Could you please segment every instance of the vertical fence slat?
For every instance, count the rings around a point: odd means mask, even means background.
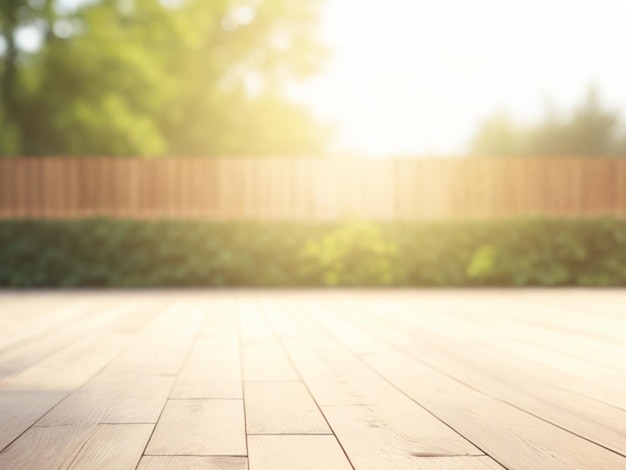
[[[221,159],[184,158],[176,159],[48,158],[0,158],[0,218],[37,217],[61,218],[103,215],[115,217],[150,218],[166,217],[185,218],[331,221],[347,219],[408,220],[447,218],[486,218],[525,215],[580,216],[626,215],[626,158],[572,158],[478,159],[399,159],[394,160],[225,158]]]
[[[16,159],[12,158],[4,158],[0,160],[0,217],[12,218],[16,216],[15,211],[17,205],[15,199],[16,188],[15,187]]]

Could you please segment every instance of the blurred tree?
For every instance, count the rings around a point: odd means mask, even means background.
[[[599,98],[599,93],[595,87],[590,87],[585,100],[580,107],[576,109],[573,116],[565,128],[564,150],[572,155],[593,156],[609,155],[615,153],[617,144],[616,127],[619,121],[619,117],[616,113],[602,109]]]
[[[522,131],[518,129],[508,115],[504,112],[499,112],[484,122],[480,128],[471,145],[471,154],[479,156],[518,156],[523,152],[522,146]]]
[[[326,129],[315,122],[305,109],[287,101],[281,94],[282,86],[287,79],[305,77],[317,70],[326,52],[316,41],[314,32],[319,0],[98,0],[83,3],[78,9],[57,14],[45,44],[23,65],[25,78],[19,109],[10,113],[21,136],[20,151],[28,154],[103,155],[163,155],[300,154],[321,152],[327,140]]]
[[[537,124],[521,131],[522,135],[521,137],[523,150],[521,155],[540,156],[559,156],[570,155],[569,150],[572,144],[568,140],[569,129],[567,124],[559,114],[552,101],[546,99],[544,104],[545,114],[543,120]]]
[[[0,154],[15,154],[19,152],[20,130],[15,118],[21,110],[21,100],[23,96],[22,83],[23,77],[20,73],[20,65],[29,65],[18,47],[18,34],[25,31],[38,32],[44,40],[50,28],[53,16],[52,0],[1,0],[0,5]]]
[[[576,108],[568,119],[560,118],[552,105],[547,102],[545,118],[536,125],[528,127],[517,126],[502,112],[483,122],[471,144],[470,153],[476,156],[602,156],[626,154],[626,135],[622,136],[618,135],[619,117],[617,113],[602,108],[596,86],[590,86],[582,103]]]

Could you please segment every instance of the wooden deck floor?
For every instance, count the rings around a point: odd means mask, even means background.
[[[626,291],[559,290],[555,291],[467,291],[185,292],[1,293],[0,301],[0,469],[110,468],[169,469],[187,468],[271,470],[410,469],[439,470],[548,469],[589,470],[626,469]]]

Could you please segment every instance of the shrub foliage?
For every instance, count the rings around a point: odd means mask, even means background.
[[[274,223],[222,223],[165,220],[152,222],[121,220],[91,219],[71,221],[0,220],[0,287],[125,287],[326,286],[554,286],[576,285],[595,286],[626,285],[626,219],[515,219],[503,221],[467,221],[375,224],[351,222],[330,224]]]

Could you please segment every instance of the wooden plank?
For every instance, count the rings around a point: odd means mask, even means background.
[[[249,300],[240,302],[238,309],[240,324],[241,350],[242,356],[242,370],[244,381],[270,381],[274,382],[281,381],[298,381],[299,377],[270,330],[257,305]]]
[[[3,309],[3,330],[0,336],[0,352],[9,351],[59,327],[70,321],[79,317],[95,307],[94,303],[74,302],[69,299],[58,299],[56,304],[52,298],[40,305],[36,304],[25,310],[8,306]],[[46,310],[46,315],[42,316],[40,311],[41,307]]]
[[[55,312],[63,314],[68,308],[73,309],[71,305],[73,302],[66,297],[55,295],[34,295],[26,299],[23,298],[14,302],[10,302],[0,310],[0,320],[2,320],[3,327],[0,333],[0,349],[6,348],[31,335],[32,330],[39,327],[41,323],[55,324]],[[42,309],[51,314],[51,318],[41,318]]]
[[[61,390],[40,390],[18,389],[16,390],[0,390],[0,452],[16,439],[54,406],[67,396],[68,392]]]
[[[422,322],[422,328],[434,328],[445,334],[470,335],[474,338],[487,335],[488,341],[481,344],[493,344],[541,364],[548,365],[560,373],[596,380],[603,385],[621,385],[626,368],[622,364],[626,359],[626,348],[622,347],[618,338],[608,333],[614,340],[608,340],[601,335],[607,335],[606,327],[602,328],[602,319],[578,314],[573,310],[560,324],[553,308],[548,310],[539,306],[530,306],[520,309],[520,302],[515,309],[508,304],[493,302],[492,296],[485,298],[469,299],[465,302],[437,302],[424,305],[420,301],[422,315],[433,315],[438,320],[434,322]],[[419,317],[407,316],[408,321],[414,323]],[[476,317],[481,319],[480,326],[475,322]]]
[[[206,307],[206,314],[190,353],[178,377],[174,388],[171,393],[171,398],[230,398],[239,399],[243,398],[237,321],[232,302],[228,302],[212,299]]]
[[[52,468],[83,469],[103,469],[107,468],[126,469],[134,469],[140,458],[153,426],[144,424],[133,425],[110,425],[88,426],[34,427],[29,430],[0,455],[0,467],[16,469]]]
[[[331,434],[330,429],[319,409],[302,382],[251,382],[245,384],[245,405],[247,434]]]
[[[389,386],[377,380],[366,380],[361,382],[361,386],[357,386],[339,372],[335,371],[326,364],[326,359],[310,346],[296,341],[287,341],[284,345],[312,394],[316,402],[323,406],[363,405],[384,402],[389,399]]]
[[[77,389],[107,365],[128,343],[133,333],[123,329],[107,329],[117,316],[126,314],[126,318],[132,318],[133,308],[147,307],[140,302],[130,303],[122,296],[123,301],[118,305],[94,312],[84,327],[87,334],[83,334],[78,341],[66,343],[60,348],[53,343],[50,347],[58,350],[47,357],[40,354],[34,346],[23,351],[41,360],[5,380],[0,387],[0,449],[5,447],[38,420],[64,398]],[[56,339],[62,343],[69,338],[62,334]],[[28,357],[20,360],[22,364],[29,361]],[[45,311],[40,311],[40,315],[45,315]]]
[[[331,469],[336,470],[353,469],[334,436],[314,435],[293,435],[271,436],[254,435],[248,437],[249,453],[249,470],[326,470]]]
[[[562,303],[554,305],[547,304],[541,300],[535,300],[523,297],[517,300],[517,308],[513,309],[506,308],[504,313],[512,315],[516,320],[560,331],[575,336],[590,337],[603,343],[610,342],[626,350],[621,331],[626,325],[626,315],[620,313],[620,307],[614,307],[610,310],[598,310],[599,305],[595,303],[583,306],[577,303],[568,305]],[[510,298],[496,298],[503,308],[502,302],[511,302]]]
[[[596,468],[617,469],[626,466],[626,459],[619,455],[546,422],[519,409],[483,394],[451,378],[400,351],[395,357],[378,357],[377,361],[371,360],[375,355],[362,356],[365,362],[415,400],[506,467],[515,468],[567,469],[574,468],[591,470]],[[369,317],[367,331],[371,342],[378,343],[377,334],[385,338],[385,342],[391,349],[404,334],[398,329],[390,330]],[[343,338],[347,338],[348,334],[337,332]],[[363,312],[359,312],[361,319],[367,315]],[[406,335],[406,341],[410,341],[410,335]]]
[[[93,334],[97,329],[111,326],[114,321],[122,315],[134,313],[138,307],[146,307],[144,303],[136,304],[123,302],[111,303],[100,303],[98,298],[94,298],[91,302],[67,303],[67,308],[53,309],[42,318],[40,313],[37,318],[41,318],[39,323],[34,319],[34,324],[27,325],[22,322],[19,329],[12,334],[14,340],[0,349],[0,383],[12,375],[69,346],[75,341],[89,334]],[[16,323],[12,320],[7,324]]]
[[[243,376],[245,381],[297,381],[299,378],[279,346],[274,344],[255,344],[243,343],[242,347],[243,367]]]
[[[221,339],[212,339],[203,338],[196,341],[169,397],[178,399],[203,398],[222,398],[243,399],[239,353],[236,337],[225,337]]]
[[[549,377],[542,379],[534,377],[530,372],[531,367],[517,367],[518,363],[499,348],[483,353],[474,349],[471,355],[464,353],[468,348],[449,337],[444,337],[430,331],[421,331],[406,319],[397,325],[406,335],[397,336],[396,345],[404,347],[411,354],[436,368],[486,394],[512,404],[534,415],[622,454],[626,456],[626,411],[589,398],[563,388],[556,382],[551,382]],[[331,326],[341,331],[341,326],[334,317]],[[430,318],[423,323],[429,326],[437,322],[436,318]],[[347,330],[344,338],[352,330]],[[388,317],[388,308],[384,315]],[[388,325],[393,328],[391,320]]]
[[[326,335],[320,334],[319,328],[312,331],[310,325],[305,325],[300,316],[296,319],[291,315],[280,315],[278,305],[268,314],[272,324],[279,333],[286,351],[298,370],[317,403],[322,406],[366,405],[392,402],[398,396],[393,388],[370,371],[350,353],[337,347],[336,343]],[[285,332],[295,329],[296,333],[285,334]]]
[[[124,339],[108,335],[103,337],[88,338],[56,354],[6,381],[0,387],[0,443],[0,449],[3,449],[70,393],[84,383],[113,359],[123,346]]]
[[[187,455],[210,456],[246,456],[246,447],[243,400],[169,400],[165,407],[146,450],[146,455]]]
[[[126,355],[123,360],[113,362],[63,401],[38,422],[37,426],[86,425],[101,423],[156,423],[175,380],[174,374],[160,374],[161,370],[168,371],[170,366],[161,369],[162,366],[153,362],[132,362],[132,356]],[[142,357],[150,357],[149,353],[154,351],[153,342],[163,351],[177,352],[168,356],[168,360],[181,354],[180,349],[187,347],[189,335],[194,333],[198,325],[198,318],[191,313],[186,317],[178,310],[165,310],[161,315],[166,321],[172,313],[180,313],[179,326],[168,336],[163,335],[171,331],[169,321],[158,322],[157,327],[146,335],[144,341],[136,341],[140,349],[131,348],[130,351]],[[125,317],[132,325],[118,324],[115,330],[137,333],[132,317]],[[160,356],[156,356],[157,363]]]
[[[19,294],[0,294],[0,318],[10,320],[19,311],[4,338],[21,337],[23,342],[0,352],[0,367],[16,367],[0,388],[0,468],[134,468],[175,380],[180,383],[180,393],[197,399],[168,401],[151,443],[163,452],[145,457],[141,468],[204,468],[246,468],[246,428],[249,434],[250,466],[258,468],[335,468],[325,453],[305,438],[329,438],[345,461],[342,445],[355,468],[481,469],[510,468],[572,469],[626,469],[626,431],[623,404],[626,370],[614,359],[623,357],[625,347],[618,332],[626,323],[624,294],[619,291],[524,291],[371,292],[259,293],[182,293],[46,294],[22,301]],[[245,383],[245,401],[241,399],[239,343],[249,356],[265,349],[268,363],[255,379]],[[335,435],[310,428],[309,411],[318,417],[317,400]],[[222,389],[211,381],[220,377],[230,384]],[[302,463],[298,450],[316,454]],[[249,358],[249,377],[255,377],[254,358]],[[219,442],[238,443],[238,449],[227,449]],[[290,380],[270,380],[288,371]],[[230,403],[235,410],[214,411]],[[34,337],[28,330],[41,327]],[[287,441],[257,440],[268,437]]]
[[[205,312],[205,306],[202,304],[183,304],[184,311],[187,315],[187,319],[179,318],[174,329],[168,337],[166,341],[157,352],[152,363],[146,366],[142,371],[146,373],[172,375],[178,374],[189,352],[196,334],[199,328],[202,323]]]
[[[446,457],[479,456],[485,454],[454,432],[405,397],[390,405],[340,406],[324,407],[323,411],[342,446],[356,468],[384,468],[405,469],[419,468],[422,460]]]
[[[169,376],[123,373],[117,373],[106,370],[96,376],[56,406],[39,421],[35,426],[87,425],[101,423],[119,424],[140,423],[156,423],[166,401],[175,379]]]
[[[102,424],[96,427],[94,432],[87,442],[83,444],[68,469],[84,469],[88,470],[97,469],[121,469],[135,470],[153,429],[151,424]]]
[[[144,456],[141,460],[137,470],[248,470],[247,458],[243,457],[210,457],[188,456]]]
[[[46,428],[42,427],[29,429],[17,440],[0,454],[0,468],[21,469],[49,468],[54,469],[68,467],[79,451],[80,447],[89,440],[90,436],[94,433],[95,427],[66,426],[62,427]]]
[[[376,459],[359,461],[354,459],[352,462],[355,468],[359,470],[397,469],[424,470],[505,470],[502,466],[489,457],[485,456],[449,457],[416,457],[403,463],[396,455],[383,454],[376,456]]]
[[[585,319],[571,311],[569,325],[562,324],[554,328],[545,328],[551,323],[550,318],[554,313],[538,307],[530,307],[520,312],[518,308],[511,308],[510,304],[494,303],[493,295],[481,298],[451,299],[440,299],[433,302],[420,300],[418,304],[399,297],[394,299],[394,308],[389,312],[389,316],[398,316],[398,308],[402,309],[408,321],[414,323],[424,316],[433,317],[437,320],[433,322],[420,322],[424,328],[436,328],[441,332],[476,338],[486,335],[489,343],[498,344],[507,350],[516,351],[529,358],[552,365],[555,369],[588,376],[605,383],[611,383],[625,369],[620,358],[626,360],[626,349],[617,344],[604,340],[600,340],[592,334],[577,336],[585,326]],[[385,304],[373,298],[366,308],[385,308]],[[420,316],[410,315],[416,309],[420,311]],[[590,331],[597,330],[599,326],[589,326]],[[476,341],[478,348],[483,343]]]
[[[482,353],[503,361],[505,368],[518,371],[527,383],[529,376],[622,409],[626,409],[626,391],[623,385],[626,380],[625,374],[608,367],[614,360],[609,356],[602,360],[590,363],[585,359],[575,358],[545,347],[542,342],[531,341],[535,333],[527,333],[516,338],[510,336],[506,330],[519,330],[519,322],[540,322],[544,327],[555,328],[578,335],[586,328],[588,337],[602,337],[605,343],[609,340],[607,328],[620,331],[619,317],[607,316],[607,312],[599,311],[585,315],[570,307],[562,318],[562,325],[558,321],[559,310],[554,311],[555,306],[533,304],[525,307],[529,291],[524,291],[523,298],[517,293],[514,298],[501,299],[499,304],[492,301],[502,295],[497,293],[483,294],[474,291],[471,295],[466,291],[456,302],[452,296],[429,298],[423,295],[417,300],[415,296],[402,296],[402,303],[406,304],[403,312],[399,312],[400,296],[396,295],[378,303],[374,298],[368,299],[367,304],[359,302],[360,306],[374,313],[378,309],[385,310],[384,321],[390,321],[394,317],[404,328],[410,325],[426,331],[423,337],[426,342],[434,335],[445,337],[444,350],[474,351],[478,355]],[[492,324],[492,317],[505,321],[496,329]],[[593,307],[597,309],[600,299],[596,297]],[[548,301],[546,295],[541,295],[542,302]],[[541,393],[541,387],[536,387],[537,393]],[[576,304],[581,309],[582,300]],[[390,301],[395,305],[389,310]],[[503,331],[502,325],[509,325]],[[615,310],[611,309],[607,311],[612,314]],[[355,308],[352,303],[348,308]]]
[[[146,330],[144,335],[136,340],[132,347],[127,350],[113,362],[112,367],[121,372],[125,371],[136,373],[172,375],[176,375],[180,370],[192,345],[193,339],[203,320],[204,304],[177,301],[167,306],[166,310],[152,330]]]
[[[121,390],[114,400],[110,400],[111,405],[107,407],[102,407],[101,410],[106,410],[106,414],[104,414],[101,423],[115,424],[122,423],[156,423],[166,401],[168,393],[171,389],[174,380],[172,377],[143,375],[132,375],[124,378],[115,377],[117,387]]]
[[[369,399],[373,404],[350,406],[323,406],[322,410],[333,431],[338,438],[350,459],[357,467],[382,468],[389,466],[400,469],[415,467],[415,459],[451,456],[461,456],[484,455],[484,453],[382,379],[365,366],[357,356],[345,354],[345,349],[337,341],[330,339],[327,333],[310,324],[301,339],[320,344],[327,352],[329,358],[337,358],[337,362],[346,362],[345,368],[341,369],[341,379],[349,382],[367,398],[370,389],[386,390],[379,400]],[[300,307],[290,309],[284,306],[283,311],[286,316],[291,312],[298,312],[299,319],[306,314],[306,308]],[[314,342],[310,338],[319,339]]]

